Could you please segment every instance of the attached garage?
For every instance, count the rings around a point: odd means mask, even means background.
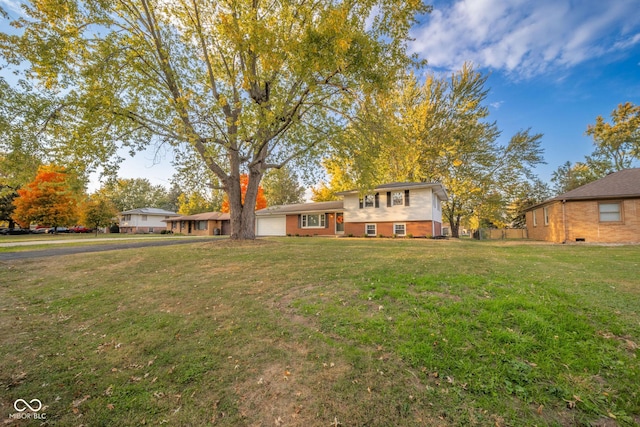
[[[277,216],[257,216],[256,223],[256,236],[286,236],[286,215],[279,215]]]

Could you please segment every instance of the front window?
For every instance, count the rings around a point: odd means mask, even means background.
[[[306,214],[302,216],[302,228],[325,228],[325,214]]]
[[[393,192],[392,195],[392,206],[395,206],[404,205],[404,193],[402,192]]]
[[[366,224],[366,235],[369,236],[376,236],[377,234],[376,224]]]
[[[207,230],[207,221],[198,221],[197,224],[197,230]]]
[[[600,203],[599,206],[599,218],[601,222],[620,222],[622,217],[621,214],[621,203]]]
[[[405,236],[406,234],[406,226],[403,222],[402,224],[394,224],[394,234],[398,236]]]

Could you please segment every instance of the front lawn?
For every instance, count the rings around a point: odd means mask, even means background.
[[[0,264],[0,418],[9,425],[30,423],[16,418],[15,400],[41,400],[47,425],[72,425],[377,426],[448,425],[509,426],[640,425],[640,246],[549,245],[530,242],[498,242],[365,239],[289,238],[240,243],[224,240],[180,246],[115,251]]]

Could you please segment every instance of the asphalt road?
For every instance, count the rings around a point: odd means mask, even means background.
[[[120,243],[80,246],[54,247],[45,249],[29,251],[9,252],[0,252],[0,261],[8,261],[65,255],[110,251],[114,250],[133,249],[144,247],[150,247],[176,245],[212,241],[212,238],[186,238],[182,239],[159,240],[153,239],[143,241]]]

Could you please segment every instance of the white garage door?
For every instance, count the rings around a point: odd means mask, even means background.
[[[256,234],[259,236],[286,236],[286,216],[270,216],[268,217],[257,217],[257,227]]]

